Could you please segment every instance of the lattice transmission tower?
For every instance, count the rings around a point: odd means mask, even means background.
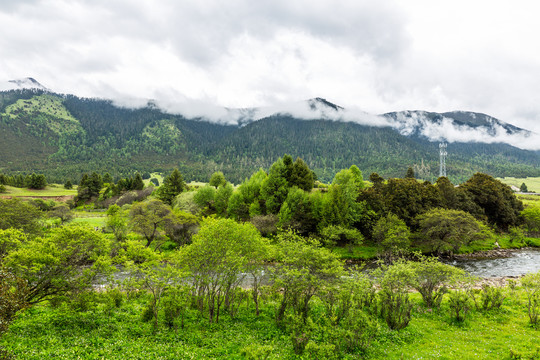
[[[446,168],[447,145],[446,142],[442,142],[439,144],[440,162],[440,168],[439,177],[445,176],[443,177],[447,177]]]

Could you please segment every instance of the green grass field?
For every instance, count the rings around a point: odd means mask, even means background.
[[[498,178],[500,181],[508,185],[513,185],[519,188],[521,184],[525,183],[529,191],[540,193],[540,177],[518,178],[510,177],[506,177],[504,178]]]
[[[39,304],[21,314],[0,342],[20,360],[63,359],[244,359],[317,359],[328,358],[307,354],[295,356],[289,330],[276,326],[274,315],[277,303],[269,299],[264,301],[259,318],[254,315],[252,304],[242,305],[236,318],[232,318],[224,312],[218,324],[208,324],[208,320],[193,309],[187,311],[184,328],[170,329],[161,321],[157,333],[153,333],[151,323],[142,321],[142,314],[149,299],[147,295],[124,300],[119,307],[111,307],[106,292],[97,292],[78,297],[73,297],[58,305]],[[520,288],[516,290],[505,289],[506,297],[501,308],[493,310],[476,310],[473,306],[467,314],[464,322],[459,323],[451,318],[447,298],[439,309],[425,308],[418,293],[410,294],[413,307],[411,320],[408,327],[399,331],[390,331],[382,319],[371,316],[377,329],[366,350],[343,354],[342,359],[538,359],[536,353],[540,346],[540,330],[530,327],[524,293]],[[310,340],[317,344],[328,344],[331,330],[327,325],[317,325],[308,332]],[[242,354],[245,348],[266,346],[269,351],[268,357],[246,357]],[[325,315],[323,306],[314,298],[312,317],[314,324],[323,324]]]
[[[6,186],[6,192],[0,194],[0,196],[21,197],[54,197],[73,196],[77,196],[77,191],[75,186],[74,189],[66,189],[61,185],[56,184],[52,184],[41,190],[28,189],[26,188],[19,188],[8,186]]]

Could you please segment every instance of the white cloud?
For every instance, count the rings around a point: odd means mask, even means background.
[[[268,0],[199,1],[105,0],[26,0],[22,1],[0,1],[0,81],[31,76],[55,91],[93,97],[105,97],[136,104],[152,99],[166,108],[187,110],[189,114],[210,113],[215,118],[230,119],[230,112],[223,115],[223,107],[275,107],[319,96],[329,98],[349,109],[360,108],[372,113],[419,109],[442,112],[460,109],[486,113],[505,121],[540,133],[540,102],[536,101],[540,90],[540,49],[536,46],[540,25],[536,18],[538,3],[532,0],[513,2],[494,0],[436,2],[429,0],[392,1]],[[535,135],[527,141],[534,143]]]

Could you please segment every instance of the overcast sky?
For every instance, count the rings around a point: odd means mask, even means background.
[[[147,98],[176,102],[196,101],[230,107],[272,106],[282,102],[292,102],[320,96],[345,107],[356,107],[371,113],[421,109],[431,111],[465,110],[486,113],[502,120],[540,133],[540,20],[540,4],[536,1],[463,0],[441,1],[433,0],[381,1],[355,0],[99,0],[0,0],[0,79],[4,81],[31,76],[53,91],[93,97],[116,98]]]

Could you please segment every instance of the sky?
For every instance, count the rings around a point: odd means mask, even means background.
[[[239,108],[269,106],[321,97],[347,108],[358,109],[373,114],[405,110],[421,110],[441,112],[461,110],[485,113],[512,124],[540,133],[540,24],[537,18],[540,6],[536,0],[501,1],[497,0],[380,0],[256,0],[0,0],[0,81],[32,77],[53,91],[88,97],[112,98],[130,105],[150,98],[181,110],[182,106]]]

